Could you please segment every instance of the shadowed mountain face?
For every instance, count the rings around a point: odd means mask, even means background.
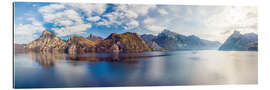
[[[37,39],[28,44],[26,47],[28,49],[36,51],[49,52],[59,51],[64,52],[64,51],[66,48],[67,47],[67,43],[63,40],[56,36],[54,33],[47,30],[44,30],[41,36]]]
[[[104,40],[104,38],[99,36],[93,35],[95,34],[91,34],[86,38],[93,41]]]
[[[219,49],[220,50],[245,50],[243,51],[248,50],[254,50],[256,51],[258,47],[258,35],[254,33],[240,34],[240,32],[238,31],[234,31],[234,32],[225,42]]]
[[[68,44],[67,50],[69,54],[77,54],[87,52],[94,52],[95,50],[95,42],[92,41],[86,38],[79,36],[71,36],[73,37],[69,38],[67,42]]]
[[[127,32],[126,33],[120,34],[113,33],[108,37],[100,43],[98,44],[96,49],[98,53],[99,52],[138,52],[149,51],[152,49],[143,41],[145,40],[142,40],[140,36],[135,33]]]
[[[146,42],[149,47],[150,47],[155,51],[165,50],[161,47],[154,41],[152,41],[158,37],[150,34],[144,34],[140,36],[142,37],[141,38]]]
[[[196,49],[194,50],[203,49],[217,49],[220,45],[221,44],[217,41],[210,41],[202,39],[194,35],[188,36],[183,35],[173,32],[172,32],[168,30],[164,30],[159,34],[158,35],[153,41],[154,41],[160,46],[168,50],[191,50]]]

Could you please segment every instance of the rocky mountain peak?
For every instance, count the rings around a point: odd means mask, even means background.
[[[238,31],[234,31],[234,33],[229,37],[228,38],[224,43],[219,49],[220,50],[257,50],[258,38],[257,34],[253,33],[242,34]]]
[[[160,50],[165,50],[161,47],[154,41],[154,40],[158,37],[151,34],[144,34],[140,36],[142,37],[141,38],[146,42],[148,46],[152,48],[152,49],[157,51]]]
[[[187,36],[170,31],[166,29],[159,33],[156,39],[153,40],[160,46],[168,50],[180,50],[185,49],[183,50],[192,49],[216,49],[219,45],[221,43],[217,43],[213,41],[209,41],[207,40],[201,39],[198,37],[194,35]]]
[[[97,40],[103,40],[104,38],[100,36],[97,36],[93,34],[88,34],[90,35],[86,38],[94,41]]]
[[[67,45],[67,50],[69,54],[73,54],[73,55],[82,53],[87,52],[94,52],[95,50],[95,43],[92,41],[88,39],[81,36],[71,36],[67,41],[68,47]]]
[[[241,35],[240,31],[235,30],[232,35],[234,36],[238,36]]]
[[[141,37],[144,41],[149,42],[147,41],[151,41],[157,37],[158,36],[155,36],[151,34],[143,34],[142,36],[141,34]]]
[[[176,33],[169,30],[167,29],[165,29],[160,33],[165,34],[176,34]]]
[[[47,52],[62,51],[60,52],[64,51],[67,45],[66,42],[58,37],[52,32],[48,30],[44,30],[41,36],[37,39],[26,45],[26,48],[29,49],[37,51]]]
[[[48,30],[44,30],[42,33],[41,37],[46,38],[50,38],[55,37],[55,34],[52,32]]]
[[[112,39],[117,36],[119,35],[117,33],[113,33],[109,35],[106,39]]]
[[[176,33],[166,29],[165,29],[160,33],[159,32],[158,37],[163,38],[167,37],[176,39],[176,36],[180,34],[178,34]]]
[[[126,33],[119,34],[115,33],[113,33],[107,38],[98,45],[97,44],[97,48],[96,48],[98,52],[111,52],[113,51],[117,52],[115,51],[122,52],[139,52],[148,51],[152,49],[150,48],[149,48],[147,44],[142,39],[138,34],[130,32],[126,32]]]
[[[190,38],[196,40],[200,40],[200,38],[194,35],[189,35],[191,36],[187,36]]]
[[[235,34],[240,34],[240,32],[236,30],[232,33]]]

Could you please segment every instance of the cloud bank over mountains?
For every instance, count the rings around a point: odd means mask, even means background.
[[[92,32],[98,33],[103,36],[108,35],[112,32],[136,32],[142,34],[146,33],[157,34],[161,32],[162,30],[167,29],[183,34],[188,35],[194,34],[202,38],[212,40],[224,41],[226,37],[232,33],[236,29],[244,33],[253,32],[257,33],[257,7],[239,6],[194,6],[172,5],[155,5],[121,4],[104,4],[82,3],[30,3],[16,2],[14,6],[15,6],[15,33],[15,43],[28,43],[33,40],[39,37],[39,36],[43,30],[47,29],[51,30],[56,33],[56,35],[62,38],[72,35],[79,35],[83,36],[88,34]]]

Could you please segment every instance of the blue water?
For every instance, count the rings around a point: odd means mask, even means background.
[[[199,51],[186,51],[154,52],[150,52],[139,54],[99,54],[95,53],[79,55],[74,56],[61,53],[35,53],[31,52],[25,53],[16,53],[14,59],[14,88],[50,88],[73,87],[95,87],[100,86],[104,87],[111,86],[136,86],[179,85],[203,85],[238,84],[257,84],[258,76],[258,53],[253,51],[227,51],[205,50]]]

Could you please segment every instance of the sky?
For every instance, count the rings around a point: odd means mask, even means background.
[[[68,39],[72,35],[82,36],[86,37],[90,34],[106,37],[113,33],[135,32],[139,34],[151,34],[156,35],[166,29],[185,35],[195,35],[203,39],[218,41],[222,43],[236,30],[241,32],[242,34],[247,33],[257,33],[258,15],[257,7],[251,6],[213,6],[171,5],[137,4],[117,4],[101,3],[97,4],[93,3],[58,3],[52,2],[48,3],[42,2],[14,2],[14,42],[20,44],[26,44],[38,38],[42,33],[42,31],[47,30],[54,32],[59,37],[63,39]]]

